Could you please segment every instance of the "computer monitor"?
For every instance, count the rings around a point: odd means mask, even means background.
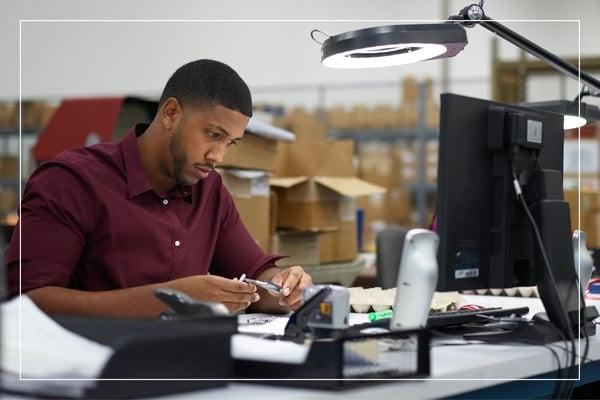
[[[438,255],[439,269],[438,290],[442,291],[487,288],[503,288],[537,285],[550,320],[565,330],[560,310],[561,304],[577,320],[578,306],[578,295],[575,275],[568,203],[563,200],[562,178],[563,158],[563,116],[553,113],[452,94],[441,94],[441,107],[438,182],[438,204],[437,217],[440,240]],[[533,227],[517,197],[513,183],[513,172],[518,176],[527,203],[539,228],[552,272],[544,267],[543,255],[535,237]],[[549,273],[553,275],[558,290],[554,291]]]

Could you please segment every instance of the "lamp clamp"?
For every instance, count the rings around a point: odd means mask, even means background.
[[[480,0],[479,4],[472,4],[461,9],[457,15],[450,16],[449,19],[451,21],[459,21],[464,26],[470,28],[476,25],[476,21],[487,19],[484,12],[483,7],[484,1]]]

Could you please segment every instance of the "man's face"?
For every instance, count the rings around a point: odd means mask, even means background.
[[[197,109],[188,109],[183,113],[183,117],[174,129],[169,147],[171,165],[167,167],[167,173],[178,185],[189,186],[197,184],[199,180],[207,177],[210,171],[222,162],[228,148],[235,145],[242,137],[249,118],[239,112],[231,110],[222,106],[205,106]]]

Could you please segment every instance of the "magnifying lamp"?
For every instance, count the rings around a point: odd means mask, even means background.
[[[555,112],[564,116],[564,129],[574,129],[582,126],[588,123],[600,120],[600,109],[596,106],[584,103],[578,103],[577,101],[555,100],[556,101],[533,102],[522,103],[523,106],[540,109],[546,111]]]
[[[559,71],[579,81],[588,88],[594,96],[600,95],[600,82],[589,74],[485,15],[482,0],[477,4],[472,4],[462,9],[458,15],[451,16],[446,23],[383,26],[352,31],[328,37],[322,44],[321,62],[325,66],[335,68],[369,68],[399,65],[440,58],[453,57],[462,51],[468,42],[465,27],[469,28],[478,25],[490,31],[550,65]],[[581,118],[577,123],[582,123]]]

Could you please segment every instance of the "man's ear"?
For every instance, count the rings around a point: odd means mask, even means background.
[[[183,111],[181,106],[177,99],[172,96],[165,101],[161,107],[160,114],[161,121],[165,129],[169,131],[173,129],[179,122],[181,120]]]

